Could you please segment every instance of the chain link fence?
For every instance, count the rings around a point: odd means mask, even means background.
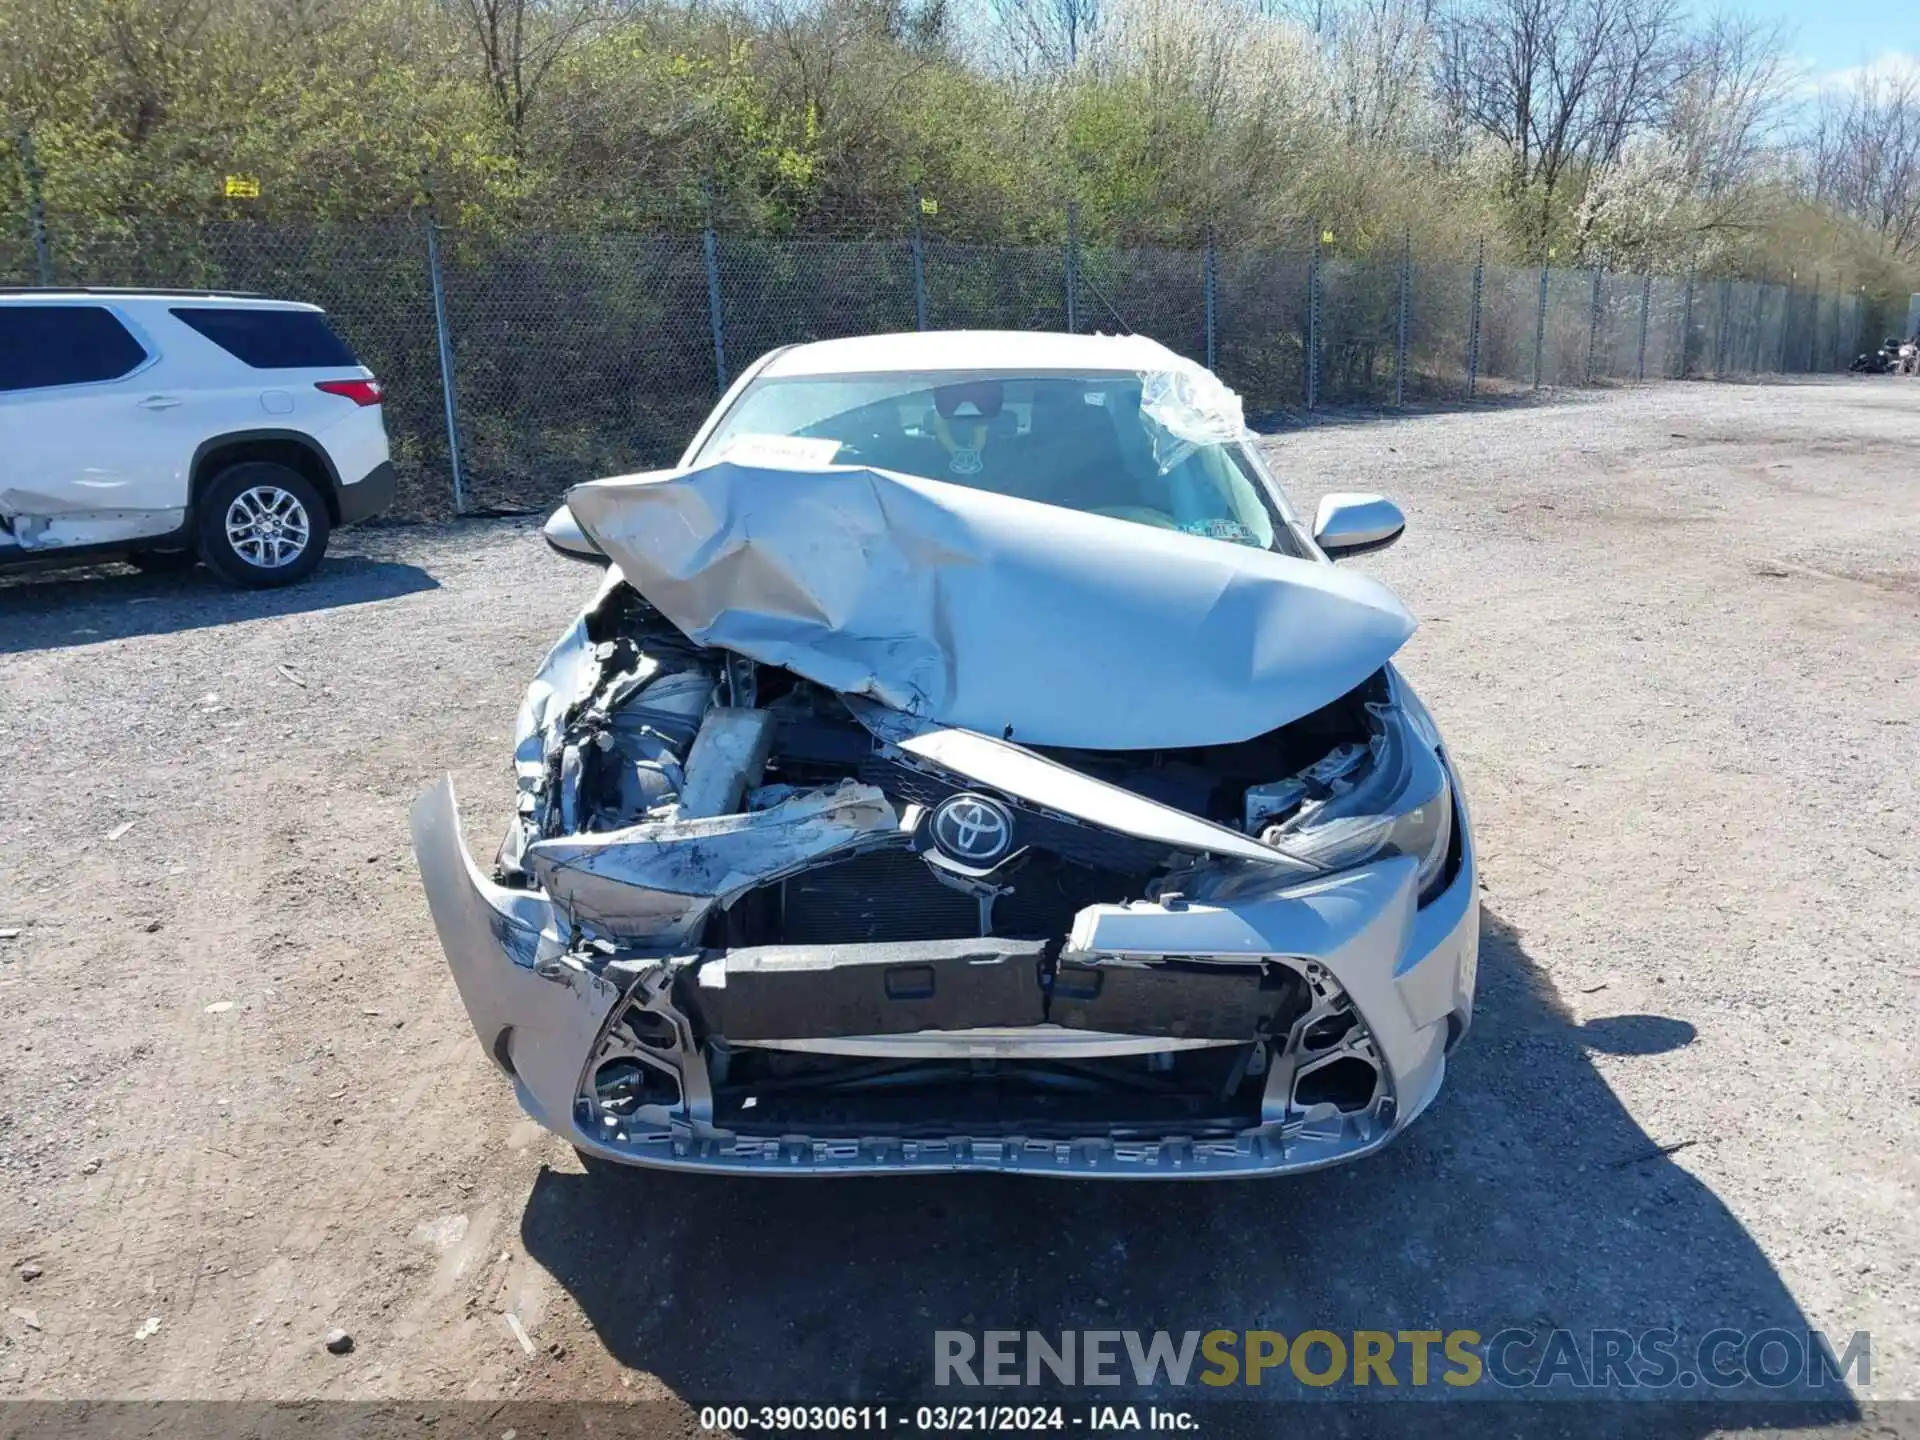
[[[921,234],[875,239],[766,238],[730,235],[538,234],[431,228],[422,222],[311,226],[128,220],[77,234],[56,229],[44,254],[27,243],[0,244],[0,283],[239,289],[317,302],[387,387],[386,413],[406,515],[549,505],[578,480],[671,463],[720,391],[759,355],[784,344],[870,332],[964,328],[1141,332],[1216,370],[1255,415],[1328,406],[1385,407],[1495,398],[1554,386],[1841,371],[1859,349],[1860,297],[1746,280],[1488,264],[1483,256],[1418,256],[1410,244],[1356,257],[1305,231],[1296,245],[1271,250],[1083,245],[1071,216],[1063,245],[977,244]]]

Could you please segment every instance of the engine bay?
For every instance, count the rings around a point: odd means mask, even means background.
[[[722,849],[765,849],[759,874],[737,855],[708,870],[693,864],[654,876],[675,894],[712,880],[712,905],[666,908],[687,921],[651,938],[613,920],[607,938],[712,947],[880,943],[983,937],[1062,941],[1075,913],[1089,905],[1150,899],[1205,857],[1206,835],[1186,846],[1102,825],[1016,794],[986,795],[980,781],[890,742],[848,698],[781,668],[692,643],[632,588],[616,583],[584,618],[578,648],[591,659],[573,700],[536,735],[540,752],[521,768],[521,804],[500,852],[497,873],[506,885],[546,885],[590,862],[610,875],[613,852],[680,845],[712,859]],[[1385,684],[1379,676],[1297,721],[1236,744],[1179,749],[1120,751],[1029,747],[1027,754],[1106,787],[1252,839],[1327,794],[1367,755],[1371,717]],[[1020,842],[986,864],[945,853],[929,818],[950,801],[972,795],[1003,809]]]
[[[776,667],[692,642],[634,591],[615,582],[557,651],[530,696],[520,810],[500,852],[501,882],[545,891],[575,927],[574,941],[664,972],[664,989],[608,1029],[582,1097],[602,1125],[673,1113],[697,1071],[713,1124],[745,1133],[992,1133],[1012,1113],[1022,1134],[1228,1134],[1280,1113],[1373,1115],[1385,1090],[1368,1032],[1325,973],[1275,955],[1109,953],[1075,944],[1080,917],[1148,902],[1163,914],[1228,842],[1259,855],[1262,835],[1327,796],[1367,757],[1384,675],[1289,724],[1234,745],[1131,751],[1020,747],[976,736],[995,758],[1039,768],[1041,783],[1015,768],[997,789],[897,716]],[[554,663],[587,657],[569,677]],[[983,835],[1000,848],[968,854]],[[1134,824],[1127,803],[1156,822]],[[967,821],[944,835],[942,816]]]

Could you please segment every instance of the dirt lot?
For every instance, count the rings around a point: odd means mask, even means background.
[[[1171,1187],[959,1178],[757,1184],[648,1174],[607,1185],[524,1119],[475,1043],[440,957],[406,846],[406,806],[438,771],[455,773],[474,849],[489,856],[507,812],[511,721],[526,675],[595,581],[517,522],[349,533],[312,584],[266,597],[124,571],[0,581],[0,1248],[0,1396],[907,1399],[928,1387],[935,1328],[1625,1328],[1872,1331],[1872,1397],[1920,1396],[1920,548],[1920,387],[1890,380],[1766,387],[1671,387],[1523,409],[1314,426],[1272,444],[1300,503],[1332,488],[1390,492],[1412,517],[1401,546],[1360,564],[1393,584],[1424,622],[1403,663],[1445,727],[1471,789],[1488,906],[1478,1017],[1437,1108],[1381,1158],[1294,1181]],[[322,1348],[332,1326],[355,1335],[350,1356]]]

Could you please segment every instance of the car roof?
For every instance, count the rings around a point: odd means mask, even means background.
[[[0,287],[0,304],[81,303],[110,301],[116,304],[149,304],[174,305],[183,302],[216,302],[223,307],[323,312],[320,307],[306,302],[286,300],[245,292],[155,288],[73,287]]]
[[[985,370],[1011,372],[1162,371],[1192,364],[1156,341],[1138,335],[1112,336],[1019,331],[960,330],[880,334],[804,343],[775,353],[760,373],[763,378]]]

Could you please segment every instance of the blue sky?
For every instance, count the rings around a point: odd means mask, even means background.
[[[1726,9],[1784,22],[1796,32],[1792,50],[1819,75],[1824,76],[1857,68],[1891,54],[1920,58],[1920,4],[1914,0],[1725,0]]]

